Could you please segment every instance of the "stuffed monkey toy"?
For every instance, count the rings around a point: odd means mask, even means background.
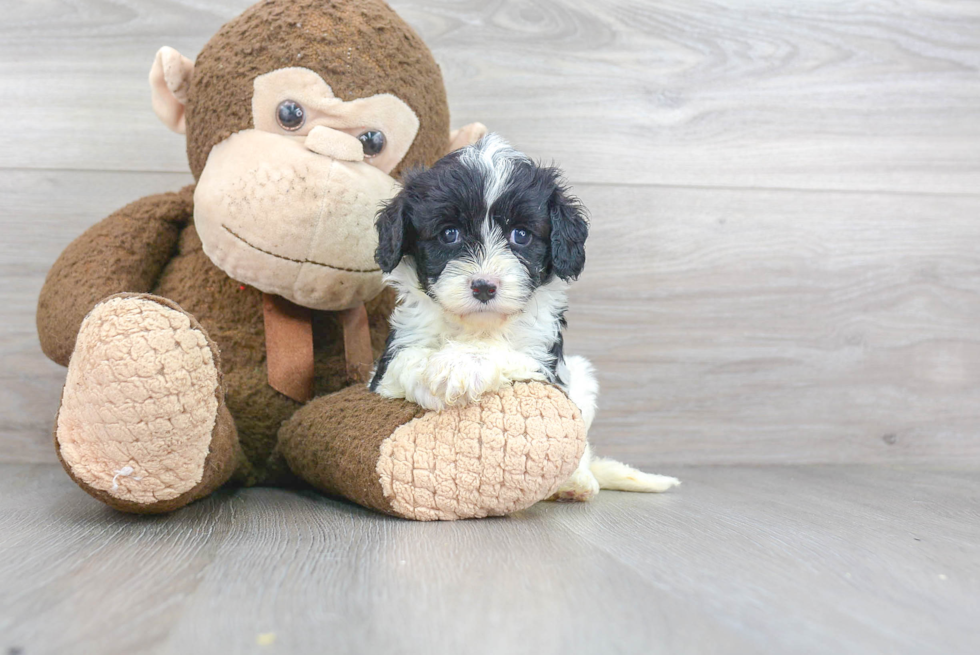
[[[264,0],[222,27],[193,62],[168,47],[159,50],[150,74],[153,108],[167,127],[186,135],[188,161],[196,183],[178,192],[141,198],[93,226],[67,247],[49,272],[39,300],[36,323],[44,353],[69,368],[55,427],[55,447],[66,472],[86,492],[117,510],[140,513],[171,512],[229,483],[243,485],[308,485],[382,512],[420,521],[506,515],[550,496],[573,471],[584,450],[584,428],[577,408],[554,386],[522,382],[469,406],[437,413],[370,393],[364,385],[385,342],[394,295],[385,289],[374,255],[378,242],[373,220],[380,205],[395,194],[400,174],[477,140],[487,129],[476,123],[452,132],[441,72],[421,39],[382,0]]]

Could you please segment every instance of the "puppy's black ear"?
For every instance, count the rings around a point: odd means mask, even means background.
[[[383,272],[389,273],[398,265],[402,258],[410,224],[406,194],[403,189],[378,212],[376,220],[376,227],[379,239],[379,244],[375,254],[375,259]]]
[[[549,201],[549,210],[551,222],[551,255],[555,273],[560,279],[567,280],[575,279],[581,274],[585,264],[585,252],[584,245],[588,235],[588,221],[586,211],[577,198],[570,196],[562,183],[558,181],[554,192]]]

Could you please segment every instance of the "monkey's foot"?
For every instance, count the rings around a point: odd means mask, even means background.
[[[535,382],[515,384],[485,395],[473,404],[430,413],[404,400],[385,399],[359,385],[316,399],[301,409],[279,430],[279,447],[294,473],[323,491],[338,494],[367,507],[412,520],[448,520],[506,515],[527,507],[552,495],[574,470],[585,450],[585,425],[576,406],[556,387]]]
[[[169,301],[155,296],[126,294],[112,297],[95,307],[82,323],[70,362],[55,431],[57,452],[67,472],[83,489],[109,505],[125,511],[158,512],[171,511],[211,492],[231,477],[239,451],[234,423],[224,405],[217,349],[200,326],[191,316]]]

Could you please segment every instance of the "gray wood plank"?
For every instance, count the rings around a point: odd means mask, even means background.
[[[434,653],[587,652],[702,652],[716,644],[749,644],[735,630],[701,614],[696,605],[660,602],[660,591],[610,556],[529,513],[511,520],[442,524],[422,524],[392,519],[312,494],[259,489],[220,494],[171,516],[145,519],[117,514],[81,493],[56,466],[7,465],[0,481],[0,551],[6,555],[0,563],[0,645],[34,654],[74,651],[100,654],[254,652],[259,635],[276,634],[275,652],[313,653],[430,652]]]
[[[641,576],[679,596],[694,600],[706,613],[738,626],[740,633],[753,638],[768,653],[972,653],[980,647],[980,501],[980,473],[877,467],[825,467],[716,468],[679,471],[685,483],[676,494],[656,499],[630,494],[600,494],[599,502],[580,512],[563,512],[555,518],[579,536],[628,565]]]
[[[0,461],[56,462],[51,440],[51,431],[65,376],[65,369],[49,361],[40,350],[34,318],[38,296],[47,271],[65,246],[89,226],[128,203],[148,194],[176,190],[192,180],[189,174],[156,173],[152,174],[51,171],[6,171],[0,172],[0,223],[6,232],[0,243],[0,301],[5,309],[5,318],[0,323]]]
[[[589,355],[597,367],[602,389],[592,436],[600,451],[645,463],[926,462],[973,465],[980,461],[977,415],[980,400],[980,270],[975,250],[980,240],[980,201],[975,197],[939,197],[781,191],[578,186],[576,190],[593,213],[586,271],[571,290],[567,352]]]
[[[572,287],[568,352],[588,355],[596,364],[603,389],[592,437],[600,452],[652,467],[688,463],[917,462],[974,465],[980,460],[975,408],[980,405],[980,274],[974,248],[980,241],[980,200],[972,197],[747,190],[684,189],[581,185],[574,188],[594,214],[588,264],[581,280]],[[45,273],[64,245],[97,219],[141,195],[181,187],[190,177],[172,174],[0,171],[1,223],[8,227],[0,250],[0,291],[9,315],[0,326],[0,461],[53,461],[49,434],[65,373],[40,354],[34,323],[35,302]]]
[[[543,503],[507,519],[424,525],[392,519],[313,494],[261,489],[221,493],[168,517],[135,518],[110,511],[78,490],[56,465],[0,465],[0,647],[35,654],[66,652],[116,653],[317,652],[545,653],[974,653],[980,641],[975,619],[980,595],[980,529],[976,473],[859,467],[762,467],[679,469],[685,485],[660,496],[604,492],[588,506]],[[275,634],[271,648],[257,646],[259,636]]]
[[[400,0],[392,4],[421,32],[442,64],[456,124],[481,120],[536,156],[562,163],[576,182],[978,193],[980,180],[980,14],[975,3],[902,0],[884,6],[874,2],[832,3],[770,0],[731,7],[710,1],[572,0],[528,3]],[[161,3],[149,0],[54,2],[12,3],[0,25],[0,144],[4,167],[186,171],[182,140],[156,124],[144,78],[157,48],[168,43],[192,57],[223,21],[237,14],[251,0]]]

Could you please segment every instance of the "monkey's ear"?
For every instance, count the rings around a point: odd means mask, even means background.
[[[185,112],[185,105],[187,101],[187,95],[194,68],[194,63],[174,49],[164,46],[157,53],[149,75],[149,81],[152,93],[152,105],[155,113],[166,126],[175,132],[182,134],[186,133]]]
[[[585,267],[585,252],[584,245],[588,235],[588,223],[586,211],[577,199],[569,195],[563,185],[559,182],[549,201],[549,210],[551,222],[551,252],[554,269],[557,276],[566,281],[577,278]]]
[[[408,213],[408,204],[403,190],[391,200],[379,211],[376,221],[376,227],[379,239],[379,244],[375,254],[376,261],[384,273],[391,273],[401,260],[403,255],[411,223]]]
[[[474,144],[487,134],[488,128],[480,122],[475,122],[455,130],[451,131],[449,138],[449,145],[448,152],[452,152],[461,148]]]

